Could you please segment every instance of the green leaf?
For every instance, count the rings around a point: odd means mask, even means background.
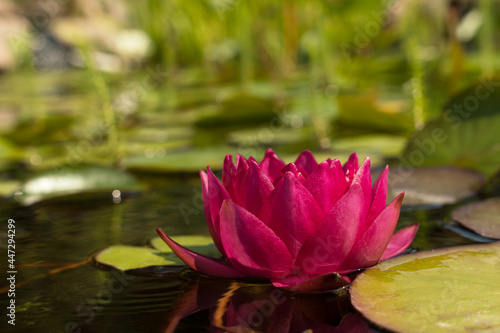
[[[365,317],[388,330],[407,333],[418,332],[500,332],[500,242],[483,245],[460,246],[445,249],[426,251],[398,257],[381,263],[357,276],[350,289],[352,303]]]
[[[40,174],[29,179],[23,184],[21,190],[22,194],[16,197],[24,204],[29,205],[43,200],[79,193],[101,193],[109,191],[111,197],[111,191],[117,189],[121,191],[136,190],[140,187],[134,177],[130,174],[110,167],[98,166],[81,165],[73,168],[69,167],[58,168]]]
[[[123,245],[113,245],[103,250],[96,255],[95,259],[98,263],[114,267],[119,270],[127,270],[155,266],[162,266],[183,265],[185,264],[172,253],[158,251],[154,249]]]
[[[158,236],[151,240],[151,244],[154,248],[148,248],[124,245],[113,245],[101,251],[95,256],[94,260],[100,264],[110,266],[120,270],[141,269],[151,268],[153,266],[183,266],[185,265]],[[216,258],[221,256],[210,236],[200,235],[178,235],[171,238],[183,246],[184,246],[198,253]]]
[[[455,209],[452,213],[452,218],[459,223],[485,237],[500,239],[500,198],[492,198],[487,200],[467,204]]]
[[[481,84],[477,84],[465,90],[449,101],[441,118],[427,123],[423,129],[415,133],[407,145],[402,158],[404,164],[413,166],[434,165],[454,165],[460,167],[477,169],[487,176],[494,174],[500,167],[500,137],[497,132],[500,127],[500,114],[498,106],[500,102],[500,91]]]
[[[190,249],[198,253],[206,255],[214,258],[221,257],[220,253],[213,242],[212,238],[210,236],[198,235],[181,235],[179,236],[172,236],[171,238],[175,241],[181,245]],[[155,237],[155,238],[151,240],[151,245],[156,249],[163,252],[171,252],[171,250],[165,242],[159,237]]]

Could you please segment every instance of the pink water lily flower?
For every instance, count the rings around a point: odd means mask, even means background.
[[[231,278],[252,277],[269,278],[276,287],[291,287],[330,273],[347,274],[376,264],[381,261],[399,254],[409,247],[418,229],[418,225],[411,225],[394,234],[404,193],[399,194],[386,208],[388,166],[380,175],[372,187],[369,157],[359,167],[357,154],[353,153],[343,167],[338,159],[329,159],[318,164],[309,150],[302,152],[294,163],[285,164],[270,148],[260,164],[252,156],[248,160],[238,154],[235,164],[230,154],[226,156],[222,173],[222,183],[207,166],[207,172],[201,171],[203,203],[209,231],[223,258],[212,258],[194,252],[175,242],[158,229],[158,233],[178,257],[194,270],[210,276]]]

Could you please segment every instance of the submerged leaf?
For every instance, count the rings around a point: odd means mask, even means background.
[[[421,252],[390,259],[360,274],[350,287],[352,303],[366,318],[387,329],[399,332],[496,332],[500,331],[500,243],[463,246]]]
[[[486,200],[467,204],[456,209],[452,213],[452,218],[459,223],[485,237],[500,239],[500,197],[496,198],[493,198]]]

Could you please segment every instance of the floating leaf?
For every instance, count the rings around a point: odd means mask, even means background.
[[[134,177],[130,174],[110,167],[98,166],[81,165],[73,168],[69,167],[64,167],[45,172],[29,179],[24,183],[21,189],[22,194],[16,197],[25,205],[29,205],[42,200],[78,193],[110,192],[116,189],[121,191],[132,190],[137,190],[139,186]]]
[[[421,252],[390,259],[360,274],[353,283],[350,289],[352,303],[365,317],[383,327],[392,331],[412,333],[413,332],[500,332],[500,243],[463,246]]]
[[[498,106],[500,102],[500,90],[492,87],[486,80],[465,90],[449,101],[441,118],[427,123],[423,129],[415,133],[408,143],[402,158],[406,164],[423,166],[434,165],[454,165],[459,167],[476,169],[489,176],[498,171],[500,164],[500,137],[497,130],[500,126],[500,114]],[[493,83],[493,86],[497,87],[499,83]]]
[[[98,263],[114,267],[119,270],[127,270],[155,266],[162,266],[183,265],[185,264],[172,253],[158,251],[154,249],[123,245],[113,245],[103,250],[96,255],[95,259]]]
[[[462,206],[456,209],[452,212],[452,218],[459,223],[485,237],[500,239],[500,198],[498,197],[482,201],[470,203]]]
[[[465,228],[459,224],[453,221],[449,221],[449,222],[443,224],[443,228],[451,231],[465,238],[473,241],[479,243],[489,243],[494,242],[497,240],[496,239],[484,237],[469,229]]]
[[[210,236],[198,235],[183,235],[179,236],[172,236],[171,238],[178,243],[196,252],[212,257],[216,258],[221,256],[220,252],[217,249]],[[156,237],[151,240],[151,245],[156,249],[163,252],[172,252],[166,243],[159,237]]]
[[[478,191],[485,181],[483,176],[479,172],[453,167],[427,167],[415,168],[402,166],[390,168],[388,183],[388,202],[390,201],[400,193],[405,190],[404,206],[430,205],[435,206],[457,202],[473,195]],[[376,179],[374,175],[373,179]]]
[[[185,266],[184,262],[179,259],[159,236],[150,241],[154,249],[148,248],[124,245],[113,245],[97,253],[94,259],[100,264],[111,266],[120,270],[151,268],[155,266]],[[214,244],[210,236],[198,235],[180,235],[172,237],[175,241],[198,253],[213,257],[220,257],[221,255]]]

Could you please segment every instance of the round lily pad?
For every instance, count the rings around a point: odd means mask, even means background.
[[[483,175],[476,171],[454,167],[425,167],[417,168],[402,166],[396,166],[390,168],[388,180],[388,203],[401,192],[405,190],[404,206],[412,206],[427,205],[436,206],[455,203],[473,195],[478,191],[483,184],[485,180]]]
[[[456,209],[452,212],[452,218],[457,222],[485,237],[500,239],[500,197],[497,197],[482,201],[470,203],[462,206]]]
[[[158,236],[151,241],[153,248],[149,248],[125,245],[112,245],[97,253],[94,259],[98,264],[109,266],[119,270],[144,269],[151,268],[155,266],[183,266],[185,265]],[[181,235],[171,237],[178,243],[194,251],[204,255],[215,257],[220,257],[221,255],[214,244],[210,236],[200,235]]]
[[[126,270],[135,269],[153,266],[162,266],[183,265],[185,264],[171,252],[162,252],[154,249],[123,245],[113,245],[103,250],[96,255],[94,259],[97,262],[101,264],[110,266],[119,270]]]
[[[413,333],[411,332],[500,332],[500,242],[488,244],[463,246],[420,252],[391,259],[367,270],[357,276],[350,289],[352,305],[367,318],[390,331]]]
[[[216,258],[221,256],[220,252],[219,252],[210,236],[200,235],[180,235],[170,237],[175,241],[181,245],[190,249],[196,252],[212,257]],[[151,245],[156,249],[163,252],[172,252],[166,243],[159,237],[156,237],[151,240]]]

